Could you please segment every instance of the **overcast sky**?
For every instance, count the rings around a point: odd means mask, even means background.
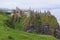
[[[16,7],[16,6],[22,9],[28,9],[30,7],[33,9],[41,10],[44,9],[42,10],[46,9],[51,11],[54,16],[55,14],[55,16],[60,24],[60,0],[0,0],[0,8],[6,8],[15,9]]]

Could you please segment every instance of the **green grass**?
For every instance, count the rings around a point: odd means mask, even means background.
[[[29,33],[21,31],[17,31],[7,27],[1,26],[0,29],[0,40],[9,40],[9,36],[13,38],[11,39],[18,40],[57,40],[57,39],[51,36],[47,35],[42,35],[31,33]]]
[[[0,15],[0,40],[58,40],[54,37],[49,35],[43,35],[31,33],[29,33],[22,31],[15,30],[6,26],[4,22],[5,19],[7,19],[7,16],[5,15]]]
[[[58,25],[57,18],[56,20],[55,16],[41,16],[41,20],[42,24],[49,23],[47,24],[54,25]]]

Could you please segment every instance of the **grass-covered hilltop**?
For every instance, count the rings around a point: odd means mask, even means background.
[[[18,7],[17,9],[8,11],[2,10],[0,10],[0,40],[58,40],[60,37],[60,30],[59,25],[55,16],[50,13],[50,11],[46,11],[48,12],[44,11],[44,13],[32,10],[20,10]]]

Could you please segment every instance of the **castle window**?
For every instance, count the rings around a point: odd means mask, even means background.
[[[18,10],[17,13],[19,13]]]

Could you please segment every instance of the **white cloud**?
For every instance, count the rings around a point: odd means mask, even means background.
[[[0,0],[0,7],[4,7],[3,6],[8,7],[9,5],[9,8],[13,8],[17,6],[21,7],[22,9],[25,5],[25,7],[30,7],[35,8],[39,7],[38,8],[50,6],[56,5],[60,4],[60,0]],[[5,6],[5,5],[6,5],[7,6]],[[11,7],[12,6],[14,7]]]

